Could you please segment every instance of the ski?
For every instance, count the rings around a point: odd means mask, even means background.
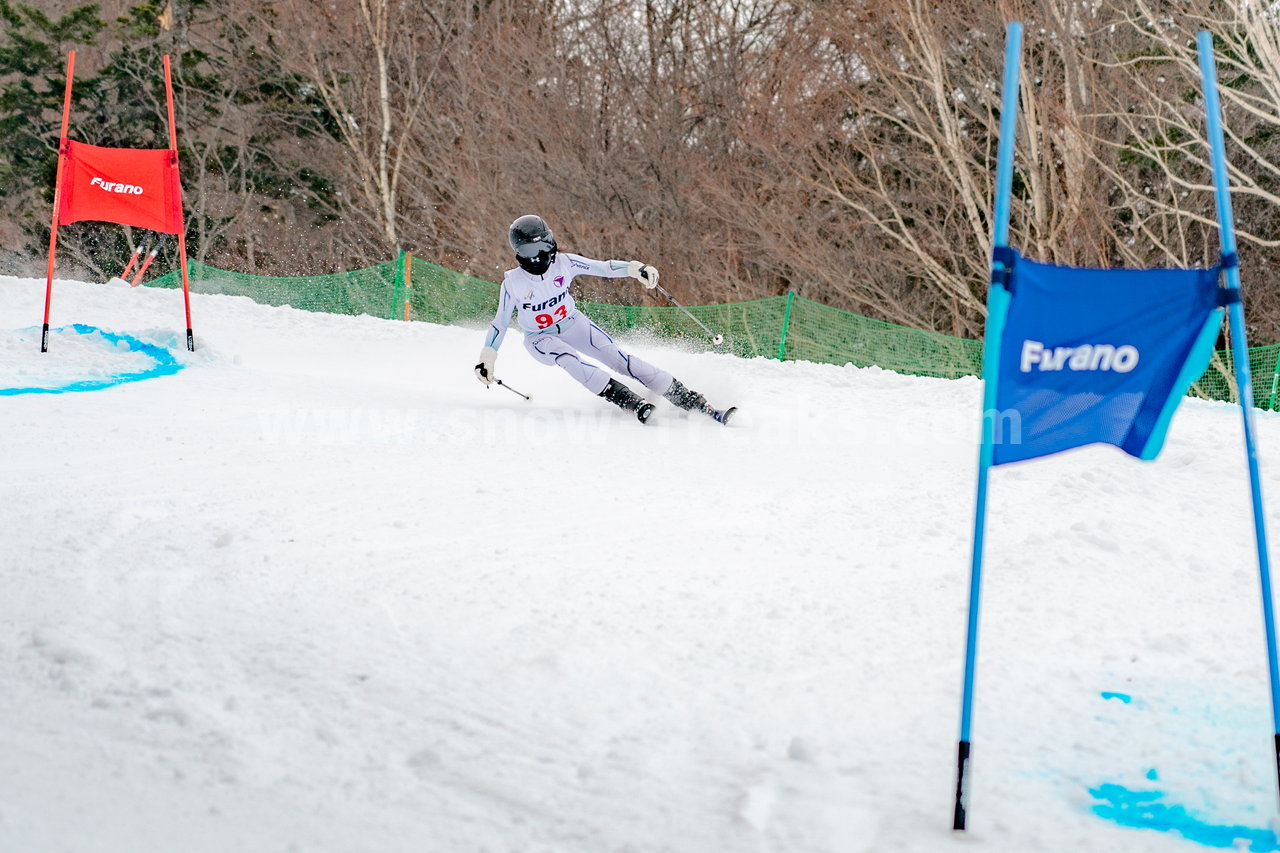
[[[708,414],[719,423],[727,426],[730,420],[736,411],[736,407],[730,407],[724,410],[709,409]]]

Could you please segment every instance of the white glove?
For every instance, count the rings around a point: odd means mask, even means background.
[[[659,276],[658,270],[654,267],[634,260],[628,262],[628,275],[640,281],[646,289],[653,289],[658,286]]]
[[[479,363],[475,366],[474,371],[477,378],[488,387],[494,380],[494,367],[496,360],[497,354],[496,350],[486,345],[482,349]]]

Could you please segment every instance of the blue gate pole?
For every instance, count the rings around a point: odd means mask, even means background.
[[[1197,41],[1217,204],[1233,354],[1242,412],[1246,454],[1252,493],[1253,516],[1260,577],[1264,622],[1269,668],[1278,792],[1280,792],[1280,667],[1277,662],[1276,636],[1269,561],[1254,423],[1254,403],[1245,327],[1231,203],[1212,39],[1210,32],[1201,31],[1197,36]]]
[[[988,316],[984,340],[982,437],[979,457],[967,625],[966,654],[953,821],[953,830],[965,831],[969,801],[972,709],[975,677],[981,582],[989,470],[992,464],[994,432],[999,421],[996,405],[1000,346],[1010,295],[999,279],[1005,271],[1005,263],[992,258],[992,280],[987,299]],[[1021,22],[1011,22],[1007,30],[1005,64],[1002,88],[1002,99],[993,236],[995,253],[1007,245],[1016,135],[1022,28]]]

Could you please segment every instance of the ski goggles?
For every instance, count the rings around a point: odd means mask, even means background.
[[[515,250],[516,256],[527,259],[532,259],[555,250],[555,243],[543,240],[538,240],[522,244]]]

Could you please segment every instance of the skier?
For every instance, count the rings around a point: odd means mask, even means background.
[[[524,215],[512,222],[508,237],[519,267],[505,273],[496,314],[474,369],[477,378],[487,386],[494,381],[494,366],[513,308],[525,333],[524,346],[537,361],[547,365],[558,365],[592,393],[636,414],[641,423],[647,422],[655,406],[637,395],[633,390],[581,356],[594,357],[616,372],[630,377],[682,409],[704,413],[725,424],[736,409],[716,410],[709,405],[703,395],[691,390],[666,371],[622,351],[611,337],[577,309],[568,288],[577,275],[591,275],[609,278],[634,277],[649,290],[657,286],[659,275],[654,267],[635,261],[599,261],[566,252],[558,253],[553,233],[541,216]]]

